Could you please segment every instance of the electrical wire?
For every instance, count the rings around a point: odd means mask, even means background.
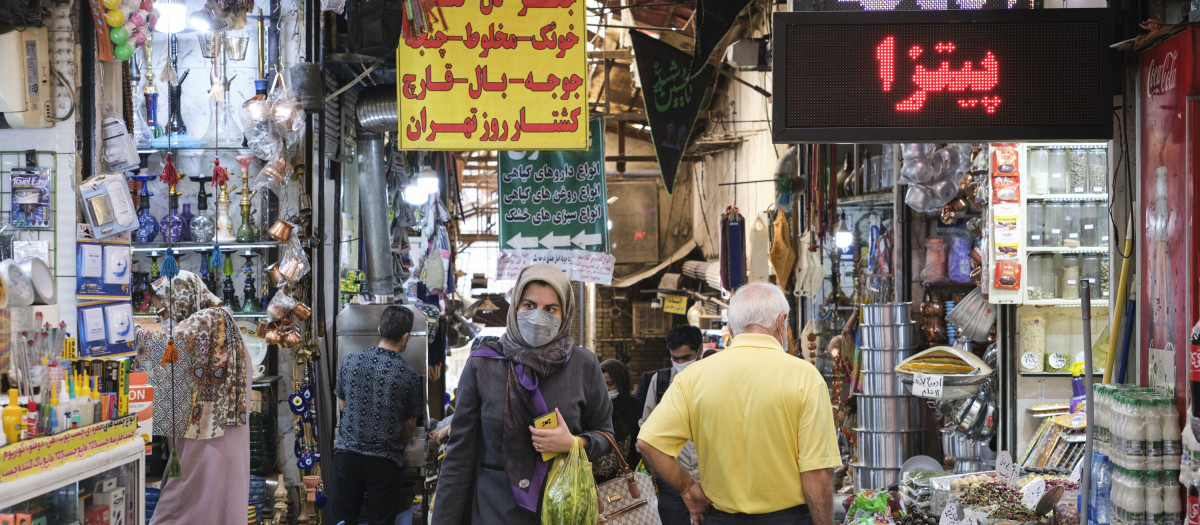
[[[1113,112],[1120,129],[1120,156],[1114,169],[1114,180],[1123,162],[1125,167],[1126,197],[1126,217],[1133,217],[1134,211],[1134,187],[1126,126],[1127,119],[1123,118],[1128,109],[1123,105],[1119,113],[1115,107]],[[1108,206],[1108,216],[1111,232],[1118,232],[1119,230],[1113,216],[1113,209],[1116,199],[1115,195],[1110,195]],[[1130,259],[1134,254],[1133,248],[1129,253],[1122,252],[1123,247],[1119,247],[1115,253],[1123,259]],[[1128,238],[1133,239],[1135,234],[1134,228],[1124,233]]]
[[[77,102],[76,103],[77,97],[75,90],[62,72],[52,65],[51,64],[50,70],[68,92],[70,96],[71,104],[66,115],[59,117],[51,116],[47,119],[53,122],[62,122],[68,120],[74,113]]]

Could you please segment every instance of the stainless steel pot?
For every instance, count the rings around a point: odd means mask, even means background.
[[[890,324],[860,327],[863,345],[875,349],[910,349],[916,347],[915,328],[915,323],[907,322],[906,323]]]
[[[862,380],[863,394],[871,396],[892,396],[901,395],[908,396],[908,391],[904,387],[903,383],[900,376],[891,372],[877,373],[879,372],[862,373]]]
[[[858,437],[858,458],[864,464],[879,468],[900,468],[906,459],[919,454],[921,442],[921,430],[888,432],[882,431],[874,431],[858,428],[856,432]]]
[[[989,448],[987,440],[972,440],[961,434],[950,429],[944,429],[941,434],[944,455],[948,457],[975,460],[994,460],[996,456],[995,452]]]
[[[952,471],[957,474],[974,473],[988,470],[994,467],[995,461],[974,460],[958,459]]]
[[[904,302],[902,303],[891,303],[863,304],[861,307],[861,325],[866,326],[891,325],[911,322],[911,302]]]
[[[896,366],[913,355],[915,351],[910,349],[906,350],[876,350],[871,347],[860,348],[861,352],[861,371],[865,373],[893,373]]]
[[[917,398],[909,396],[873,396],[857,395],[858,419],[859,426],[866,430],[875,431],[890,431],[917,430],[921,428],[921,416],[923,412],[922,402]]]
[[[901,468],[881,468],[873,466],[868,466],[864,464],[853,464],[855,477],[854,480],[855,492],[868,489],[885,489],[899,483],[900,481]]]

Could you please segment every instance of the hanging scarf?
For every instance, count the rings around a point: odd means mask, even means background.
[[[503,450],[505,469],[516,504],[532,512],[536,512],[548,471],[550,466],[532,446],[532,437],[528,427],[535,417],[551,412],[539,387],[539,381],[554,374],[568,362],[574,346],[569,332],[574,303],[573,291],[565,274],[554,265],[538,264],[523,269],[509,298],[510,303],[507,332],[498,343],[489,343],[472,352],[471,356],[508,361],[508,369],[503,428]],[[528,285],[535,282],[551,286],[559,295],[563,315],[560,330],[555,339],[542,348],[531,348],[520,335],[516,320],[518,305]]]
[[[721,217],[721,250],[720,255],[721,277],[721,284],[724,289],[731,292],[736,290],[744,284],[746,276],[745,223],[736,206],[729,206]]]

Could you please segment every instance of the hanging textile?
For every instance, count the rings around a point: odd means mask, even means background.
[[[739,288],[745,283],[747,266],[746,261],[746,240],[745,221],[736,206],[729,206],[721,218],[721,249],[720,254],[721,284],[724,289],[733,292]]]
[[[769,258],[776,276],[776,281],[783,290],[787,290],[792,279],[797,257],[792,245],[793,242],[787,215],[781,208],[776,213],[776,217],[773,223],[774,235],[774,241],[771,246]]]
[[[750,275],[749,282],[769,281],[771,274],[770,265],[768,260],[771,246],[770,242],[771,218],[770,212],[764,212],[757,215],[754,223],[749,233],[749,251],[748,258]]]

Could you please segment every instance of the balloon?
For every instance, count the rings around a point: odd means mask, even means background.
[[[113,47],[113,54],[118,60],[125,61],[129,60],[133,56],[134,50],[130,45],[123,43]]]
[[[133,43],[132,42],[133,47],[137,48],[141,47],[145,45],[147,39],[146,34],[142,29],[138,29],[130,34],[130,39]]]
[[[117,9],[113,9],[106,12],[105,17],[106,23],[111,27],[117,27],[122,26],[125,22],[125,17],[124,13]]]
[[[103,4],[106,9],[111,10],[118,9],[121,4],[121,0],[103,0]]]
[[[153,0],[142,0],[140,5],[140,9],[144,10],[149,11],[153,10]]]
[[[113,44],[118,44],[116,45],[124,44],[129,39],[130,33],[123,27],[112,27],[109,32],[109,37]]]

